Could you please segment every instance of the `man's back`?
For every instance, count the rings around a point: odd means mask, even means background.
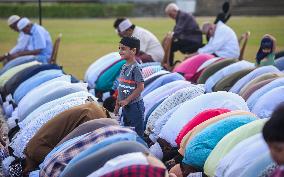
[[[231,59],[238,58],[240,54],[240,50],[238,41],[237,37],[235,33],[230,27],[223,23],[224,22],[219,21],[216,26],[215,32],[213,36],[209,40],[208,44],[198,50],[198,53],[204,53],[215,54],[220,57],[227,58]]]
[[[164,56],[164,51],[159,41],[155,35],[149,31],[141,27],[136,26],[134,29],[133,33],[132,35],[140,40],[140,50],[152,56],[153,60],[158,61],[162,61],[162,60]]]
[[[43,56],[44,57],[48,59],[46,60],[49,60],[51,56],[52,50],[52,41],[49,32],[43,27],[39,25],[35,24],[34,24],[31,31],[31,44],[33,45],[28,48],[30,48],[32,47],[33,50],[40,49],[41,49],[39,56]]]
[[[197,23],[194,17],[190,14],[182,11],[178,11],[178,14],[176,20],[176,24],[174,28],[174,37],[184,40],[193,41],[202,44],[202,34],[198,24]]]

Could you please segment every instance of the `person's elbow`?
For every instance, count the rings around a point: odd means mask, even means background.
[[[144,90],[144,82],[139,82],[137,85],[138,90],[141,92]]]

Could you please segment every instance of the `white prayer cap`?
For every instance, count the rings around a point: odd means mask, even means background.
[[[29,23],[30,25],[30,20],[27,18],[23,18],[18,22],[17,26],[18,30],[22,31]]]
[[[9,26],[13,24],[19,20],[21,18],[17,15],[13,15],[9,17],[7,21],[8,25]]]
[[[123,32],[129,28],[133,25],[129,19],[126,19],[120,23],[118,27],[120,32]]]

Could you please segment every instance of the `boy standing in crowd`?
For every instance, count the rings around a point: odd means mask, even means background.
[[[120,42],[119,47],[119,54],[122,56],[120,57],[126,60],[126,64],[123,65],[118,79],[119,83],[118,90],[118,97],[116,102],[115,109],[114,113],[117,115],[120,107],[122,107],[122,114],[125,127],[126,126],[130,126],[135,127],[135,130],[139,136],[143,136],[144,129],[143,125],[144,119],[144,113],[145,109],[143,100],[141,96],[141,92],[143,91],[144,87],[144,80],[142,74],[141,69],[135,59],[135,54],[139,53],[140,43],[139,39],[132,37],[123,37]]]

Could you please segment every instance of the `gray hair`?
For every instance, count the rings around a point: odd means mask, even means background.
[[[169,3],[165,9],[166,14],[167,13],[174,10],[177,11],[179,10],[179,7],[174,3],[170,3],[170,5]]]

